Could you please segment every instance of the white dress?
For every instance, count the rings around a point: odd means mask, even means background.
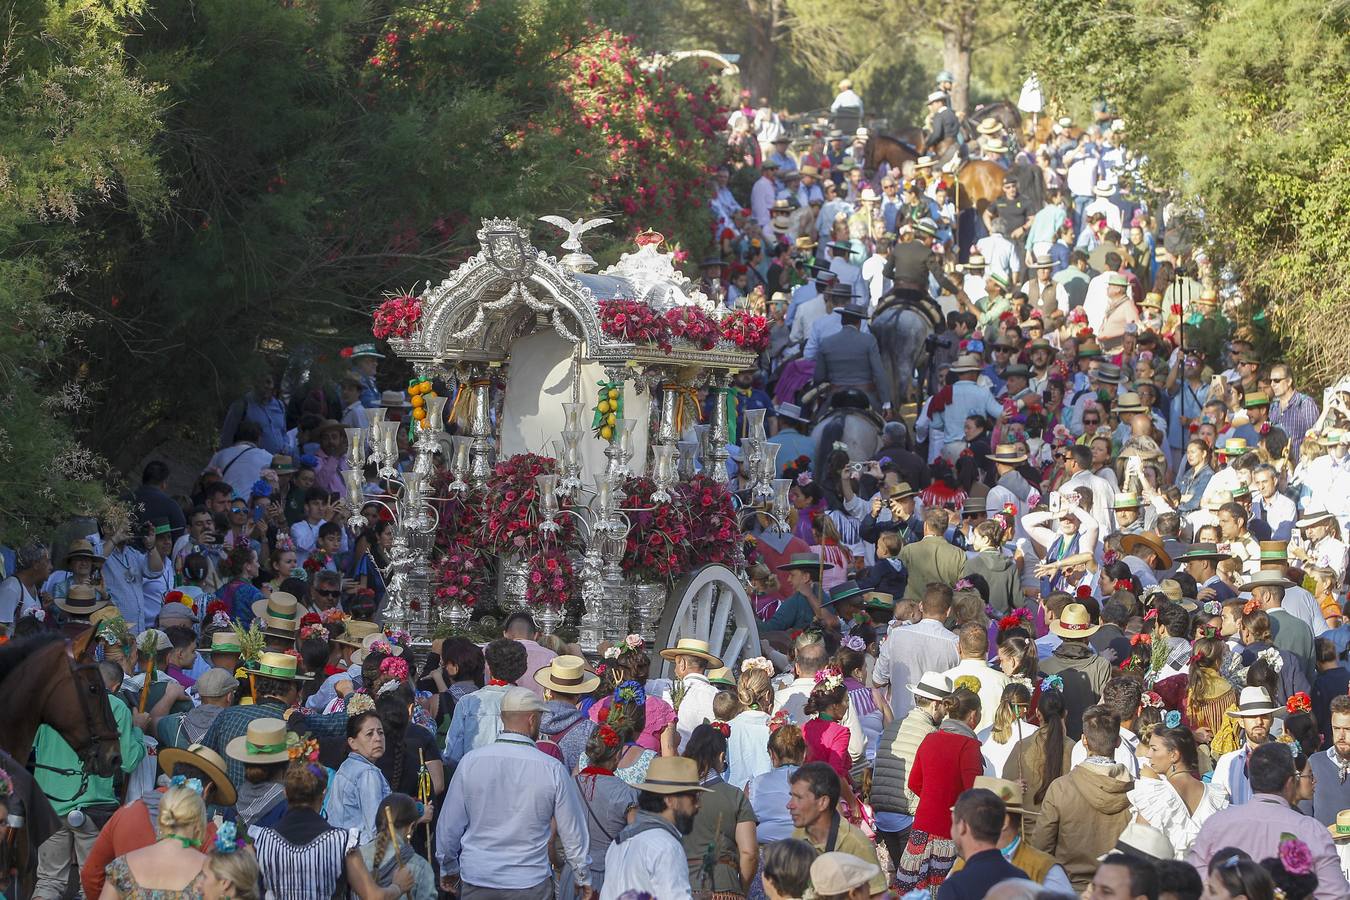
[[[1014,747],[1021,738],[1029,737],[1038,730],[1038,726],[1023,721],[1020,726],[1020,738],[1018,728],[1015,724],[1006,742],[999,742],[991,737],[992,728],[983,729],[976,734],[981,741],[984,763],[984,776],[1001,778],[1008,759]]]
[[[1134,783],[1134,787],[1127,794],[1132,811],[1165,834],[1173,846],[1176,859],[1183,859],[1203,824],[1213,813],[1228,807],[1229,801],[1223,789],[1212,784],[1204,784],[1205,791],[1194,812],[1189,812],[1179,793],[1166,779],[1140,777]]]

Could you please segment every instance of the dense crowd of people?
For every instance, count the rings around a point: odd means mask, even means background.
[[[807,132],[796,147],[773,111],[745,106],[729,123],[735,164],[719,174],[712,203],[720,251],[704,263],[704,286],[730,304],[762,304],[773,320],[773,344],[756,371],[737,376],[736,414],[764,407],[791,484],[789,521],[746,518],[753,541],[751,650],[726,660],[697,634],[652,649],[635,634],[588,657],[516,611],[486,645],[455,635],[418,654],[408,634],[380,623],[393,529],[375,501],[362,508],[367,527],[348,527],[346,432],[382,406],[391,419],[415,416],[418,397],[388,385],[376,344],[354,346],[340,385],[259,383],[227,409],[218,450],[187,497],[170,495],[168,465],[147,464],[128,519],[110,514],[54,555],[37,539],[5,552],[0,608],[0,678],[63,636],[104,683],[121,747],[117,776],[94,775],[56,727],[41,724],[28,759],[0,756],[0,848],[5,897],[141,898],[641,898],[1098,898],[1291,900],[1350,896],[1350,626],[1344,612],[1350,497],[1350,387],[1312,399],[1287,364],[1263,356],[1222,314],[1222,288],[1201,252],[1168,234],[1168,216],[1135,188],[1119,122],[1103,109],[1087,129],[1062,119],[1043,143],[980,120],[967,147],[938,77],[928,138],[947,153],[869,169],[866,132]],[[893,303],[932,311],[933,336],[910,391],[893,392],[866,321]],[[887,418],[875,453],[811,438],[808,406],[850,389]],[[950,194],[952,170],[968,157],[1005,165],[1004,196],[963,226]],[[761,172],[744,204],[729,187],[736,167]],[[844,83],[834,110],[862,112],[862,99]],[[372,468],[360,474],[372,501],[386,490]],[[1039,175],[1042,197],[1019,194],[1026,172]]]

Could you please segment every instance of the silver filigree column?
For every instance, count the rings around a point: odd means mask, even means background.
[[[727,465],[729,454],[726,448],[729,438],[726,396],[728,377],[720,373],[710,378],[710,385],[715,395],[712,419],[708,434],[708,445],[704,463],[704,472],[709,475],[714,482],[726,484],[729,480]]]
[[[472,411],[470,430],[472,441],[470,449],[470,480],[475,488],[484,488],[492,471],[493,447],[490,408],[490,390],[491,380],[476,372],[470,383]]]

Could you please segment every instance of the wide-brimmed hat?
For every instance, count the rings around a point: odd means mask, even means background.
[[[256,617],[271,620],[284,620],[288,619],[298,621],[299,615],[299,603],[297,598],[292,594],[282,591],[273,591],[269,597],[259,599],[252,604],[252,611]]]
[[[983,271],[986,267],[986,262],[982,255],[978,253],[972,253],[968,258],[967,262],[963,264],[959,264],[957,268],[967,271]]]
[[[1057,353],[1057,348],[1045,338],[1041,337],[1032,340],[1026,347],[1028,354],[1036,350],[1044,350],[1053,355]]]
[[[916,169],[932,168],[937,163],[934,157],[925,155],[918,158],[914,165]]]
[[[1325,509],[1310,509],[1304,511],[1303,515],[1296,521],[1295,527],[1299,528],[1303,528],[1318,524],[1329,519],[1336,519],[1335,514]]]
[[[1175,852],[1173,845],[1165,834],[1153,826],[1131,821],[1120,834],[1113,848],[1100,856],[1098,861],[1103,861],[1112,854],[1121,853],[1156,862],[1163,860],[1170,860],[1174,858]]]
[[[75,539],[70,545],[64,560],[64,565],[68,568],[71,560],[77,558],[87,558],[102,564],[106,558],[95,552],[91,543],[84,539]]]
[[[158,750],[157,761],[160,768],[166,775],[172,776],[174,767],[180,763],[185,763],[197,769],[207,776],[215,787],[214,804],[223,807],[233,806],[237,800],[237,790],[226,774],[227,762],[216,751],[199,743],[193,743],[185,749],[173,747]]]
[[[1216,543],[1212,542],[1201,542],[1191,545],[1186,552],[1175,557],[1175,562],[1185,562],[1201,560],[1211,560],[1220,561],[1231,558],[1231,554],[1225,551],[1220,551]]]
[[[1288,540],[1270,540],[1259,542],[1259,558],[1263,566],[1266,562],[1285,564],[1288,560]]]
[[[1007,153],[1009,148],[999,138],[986,139],[983,143],[983,148],[985,152],[997,154]]]
[[[1282,706],[1274,702],[1265,688],[1254,686],[1242,688],[1237,705],[1234,709],[1227,710],[1226,715],[1233,718],[1265,715],[1272,715],[1282,710]]]
[[[948,698],[954,689],[952,679],[943,673],[932,671],[928,671],[923,674],[917,683],[908,684],[907,689],[915,696],[930,700],[939,701]]]
[[[386,356],[378,352],[374,343],[365,343],[354,345],[351,349],[350,358],[370,357],[382,359]]]
[[[291,741],[288,734],[285,720],[277,718],[262,718],[248,722],[245,734],[231,740],[226,746],[226,756],[246,764],[259,765],[289,761],[288,749]]]
[[[842,317],[847,317],[863,321],[871,318],[870,313],[866,305],[858,303],[854,303],[849,305],[836,308],[835,312]]]
[[[807,164],[800,167],[799,171],[802,176],[809,176],[814,177],[819,175],[819,171],[817,167],[811,164]]]
[[[1140,498],[1136,492],[1130,491],[1121,491],[1116,493],[1113,499],[1112,504],[1113,509],[1137,509],[1141,504]]]
[[[901,500],[916,496],[921,492],[914,489],[908,482],[900,481],[889,488],[886,494],[887,500]]]
[[[1112,183],[1104,180],[1097,182],[1093,189],[1093,193],[1098,197],[1107,198],[1113,196],[1116,192],[1116,186]]]
[[[1201,504],[1202,508],[1208,511],[1216,512],[1228,503],[1233,502],[1233,492],[1226,490],[1219,490],[1206,494],[1202,499]]]
[[[1012,464],[1024,462],[1028,459],[1027,453],[1021,451],[1015,443],[999,443],[991,454],[986,454],[986,458],[997,463]]]
[[[283,680],[306,681],[311,680],[312,676],[298,671],[298,660],[295,656],[285,653],[266,651],[261,654],[256,664],[251,669],[257,675],[263,677]]]
[[[404,391],[394,390],[386,390],[381,392],[379,406],[385,408],[411,408],[411,403]]]
[[[960,513],[963,518],[978,515],[986,515],[988,511],[987,500],[987,496],[968,495],[963,502]]]
[[[936,223],[931,219],[926,217],[917,221],[913,226],[916,231],[931,236],[936,236],[938,229]]]
[[[1099,344],[1093,338],[1088,338],[1078,344],[1076,354],[1076,358],[1094,358],[1102,356],[1103,352]]]
[[[945,102],[947,101],[947,95],[945,91],[937,90],[932,92],[927,96],[926,103],[931,103],[940,101]]]
[[[881,869],[876,865],[850,853],[839,851],[832,851],[820,854],[815,859],[810,866],[811,886],[818,895],[846,895],[858,886],[866,884],[881,873]]]
[[[1121,537],[1121,545],[1123,552],[1127,555],[1139,555],[1136,550],[1143,548],[1157,556],[1159,564],[1157,568],[1161,570],[1166,570],[1172,568],[1173,560],[1166,550],[1162,539],[1156,532],[1144,532],[1137,534],[1128,534]]]
[[[55,606],[72,615],[83,616],[88,616],[109,605],[107,595],[96,591],[91,585],[77,584],[69,588],[66,597],[54,599]]]
[[[736,682],[730,669],[725,666],[708,670],[705,675],[710,683],[731,687],[735,688]]]
[[[1106,383],[1113,384],[1119,384],[1123,377],[1121,367],[1112,363],[1101,363],[1093,374],[1091,379]]]
[[[661,650],[660,654],[664,659],[673,660],[680,656],[691,656],[702,659],[708,663],[711,668],[723,666],[723,661],[712,653],[708,642],[700,639],[684,637],[679,639],[674,647]]]
[[[1050,631],[1060,637],[1071,639],[1088,637],[1096,633],[1100,626],[1092,624],[1086,607],[1079,603],[1069,603],[1064,608],[1059,618],[1049,626]]]
[[[1244,395],[1243,402],[1244,408],[1252,408],[1269,406],[1271,402],[1270,398],[1266,393],[1259,391],[1253,391]]]
[[[979,134],[986,135],[998,133],[1003,130],[1002,124],[996,119],[992,117],[986,117],[978,124],[976,130]]]
[[[862,190],[859,195],[859,200],[864,203],[871,202],[879,202],[881,198],[872,188],[868,187]]]
[[[808,235],[797,237],[794,242],[794,247],[799,250],[808,250],[817,247],[817,242],[811,237]]]
[[[1235,437],[1227,438],[1218,452],[1226,456],[1238,456],[1248,452],[1252,449],[1248,444],[1245,438]]]
[[[824,293],[824,297],[831,300],[836,303],[842,303],[844,306],[836,306],[836,311],[840,312],[852,301],[853,293],[851,285],[845,284],[837,281],[830,284]]]
[[[1253,588],[1266,587],[1289,588],[1295,586],[1293,582],[1284,577],[1280,571],[1275,569],[1262,569],[1252,575],[1237,589],[1241,592],[1250,592]]]
[[[548,665],[537,670],[534,675],[536,683],[544,689],[566,694],[589,694],[600,684],[600,677],[587,669],[585,660],[580,657],[570,655],[556,656]]]
[[[1004,802],[1008,812],[1017,813],[1022,813],[1024,809],[1021,790],[1017,783],[1006,779],[981,775],[975,777],[972,788],[988,790],[996,795]]]
[[[648,766],[645,779],[634,786],[637,790],[661,794],[673,794],[694,791],[706,792],[710,790],[701,785],[697,765],[693,759],[677,756],[653,758]]]
[[[984,367],[984,363],[980,354],[974,353],[964,353],[959,356],[956,361],[949,367],[949,371],[955,373],[961,373],[980,372]]]
[[[262,623],[262,635],[292,642],[297,639],[299,630],[299,620],[279,617],[265,616],[260,619]]]
[[[1005,369],[1003,375],[1005,380],[1014,377],[1030,378],[1031,370],[1029,366],[1019,363],[1011,363]]]
[[[1161,309],[1162,303],[1162,294],[1150,291],[1145,294],[1143,299],[1139,305],[1145,308],[1154,308]]]
[[[843,600],[861,595],[863,591],[855,580],[850,579],[841,583],[828,592],[827,596],[821,606],[831,606]]]
[[[1147,408],[1143,403],[1137,392],[1132,391],[1121,394],[1117,400],[1116,405],[1116,411],[1119,413],[1142,413],[1147,412]]]
[[[894,610],[894,595],[890,593],[878,591],[868,591],[864,593],[864,608],[888,611]]]
[[[785,418],[800,422],[810,422],[803,414],[801,407],[794,403],[781,403],[776,408],[776,415],[781,418]]]
[[[364,636],[361,643],[361,650],[362,654],[368,654],[374,650],[377,643],[382,641],[390,645],[386,655],[397,657],[401,657],[405,650],[398,644],[388,640],[387,636],[377,627],[375,631]]]
[[[1338,811],[1335,822],[1328,825],[1328,829],[1333,839],[1337,841],[1350,839],[1350,809]]]
[[[822,562],[816,553],[795,553],[790,556],[788,562],[776,567],[779,571],[803,570],[818,571],[822,566]],[[825,562],[822,567],[828,569],[833,568],[832,564]]]
[[[242,646],[238,637],[231,628],[212,632],[212,639],[210,648],[208,652],[212,654],[219,653],[232,653],[237,654],[242,653]]]
[[[345,620],[343,632],[333,639],[333,643],[338,643],[357,648],[361,648],[366,638],[380,633],[380,629],[377,623],[360,620]]]
[[[1034,261],[1030,264],[1030,268],[1039,269],[1053,268],[1054,264],[1054,260],[1047,254],[1035,254]]]

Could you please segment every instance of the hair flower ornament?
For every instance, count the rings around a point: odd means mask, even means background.
[[[1260,601],[1255,598],[1251,598],[1245,603],[1242,609],[1242,613],[1244,616],[1252,613],[1260,609]]]
[[[1300,691],[1290,696],[1286,702],[1286,709],[1289,714],[1305,713],[1311,711],[1311,699],[1308,693]]]
[[[182,788],[184,787],[200,795],[204,792],[204,786],[201,780],[195,777],[191,778],[181,775],[175,775],[170,780],[170,787]]]
[[[624,639],[623,643],[626,648],[630,650],[640,650],[644,648],[645,643],[642,637],[637,634],[629,634]]]
[[[375,708],[374,700],[367,694],[359,693],[349,695],[346,705],[346,713],[348,718],[352,718],[369,712],[373,712]]]
[[[1056,674],[1043,678],[1040,685],[1042,692],[1050,690],[1054,690],[1062,692],[1064,688],[1064,684],[1062,678]]]
[[[1176,710],[1168,710],[1163,718],[1163,722],[1166,728],[1173,729],[1179,727],[1182,721],[1182,717],[1180,712]]]
[[[781,709],[771,717],[766,724],[771,734],[775,732],[780,728],[788,724],[792,724],[790,716],[786,709]]]
[[[731,728],[729,724],[723,721],[712,721],[709,725],[725,738],[730,738]]]
[[[235,822],[227,820],[221,823],[217,830],[216,838],[213,847],[214,852],[221,854],[228,854],[233,853],[246,844],[246,841],[237,837],[237,827]]]
[[[1147,708],[1154,708],[1161,709],[1165,706],[1162,697],[1155,691],[1150,690],[1143,693],[1141,702],[1143,706]]]
[[[841,642],[841,646],[857,652],[864,652],[866,645],[864,640],[856,634],[852,634],[845,637]]]
[[[318,640],[327,641],[329,636],[327,629],[322,624],[309,624],[304,626],[300,629],[299,636],[301,640]]]
[[[771,679],[776,673],[775,667],[771,661],[766,658],[761,656],[747,659],[742,661],[741,668],[741,672],[744,673],[757,669],[764,672]]]
[[[646,697],[645,689],[639,682],[630,680],[620,684],[614,689],[613,698],[614,703],[631,703],[635,705],[645,705]]]
[[[290,744],[287,749],[289,760],[303,760],[315,763],[319,757],[319,742],[313,738],[309,738],[301,742],[299,741]]]
[[[406,681],[410,675],[410,669],[408,661],[400,657],[393,657],[391,656],[381,661],[379,668],[380,674],[390,676],[401,681]]]
[[[598,735],[606,747],[612,748],[617,747],[620,741],[618,733],[609,724],[601,724],[598,730]]]
[[[815,673],[813,677],[814,683],[817,685],[831,678],[843,675],[837,667],[831,665],[823,668]]]
[[[1263,650],[1258,653],[1258,658],[1265,661],[1272,668],[1274,672],[1278,673],[1282,670],[1283,660],[1277,648],[1272,646]]]
[[[621,655],[622,651],[620,647],[616,645],[606,648],[603,654],[603,658],[608,659],[616,659]]]
[[[800,472],[796,478],[796,483],[800,486],[806,486],[811,484],[813,480],[812,476],[810,472]]]

